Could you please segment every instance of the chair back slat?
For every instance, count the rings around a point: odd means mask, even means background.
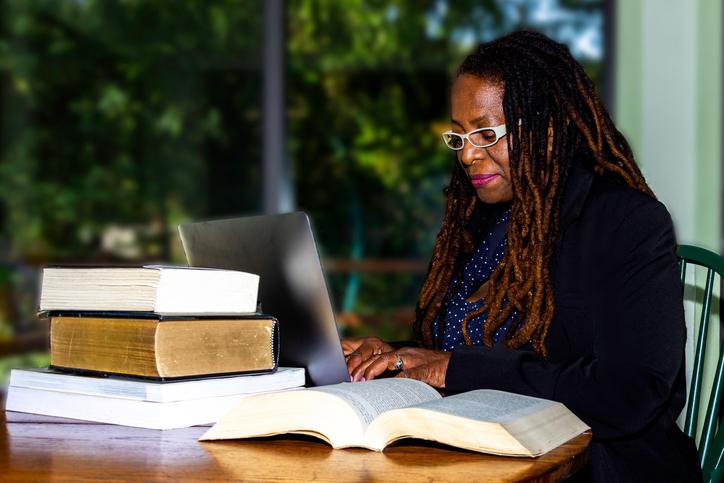
[[[709,325],[710,306],[713,288],[714,270],[708,269],[703,299],[702,303],[701,316],[693,369],[691,378],[689,400],[685,422],[684,430],[687,435],[695,439],[699,410],[702,386],[701,386]]]
[[[682,293],[684,290],[686,279],[686,273],[687,263],[685,259],[680,259],[679,262],[680,273],[680,277],[682,285]]]
[[[718,431],[707,457],[704,461],[702,467],[704,475],[710,475],[704,481],[717,482],[724,481],[724,431]]]
[[[703,466],[711,450],[717,428],[718,419],[722,396],[721,391],[712,391],[704,422],[699,448],[700,461]],[[713,383],[713,388],[721,388],[724,377],[723,358],[724,352],[720,351],[719,359]]]
[[[687,410],[684,427],[684,432],[695,440],[699,412],[699,408],[703,403],[701,399],[704,362],[708,345],[715,347],[719,355],[717,366],[708,402],[698,447],[704,481],[711,481],[724,475],[724,433],[719,426],[719,415],[724,384],[724,349],[717,339],[707,345],[707,336],[709,331],[714,282],[717,274],[720,280],[724,270],[724,258],[714,252],[698,247],[687,245],[681,245],[677,249],[683,291],[685,287],[687,267],[689,264],[706,268],[707,274],[701,305],[701,314],[699,322],[694,361],[688,395]]]

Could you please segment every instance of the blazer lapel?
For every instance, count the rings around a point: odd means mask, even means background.
[[[568,227],[580,214],[589,191],[595,176],[594,173],[580,163],[574,163],[570,170],[561,204],[558,233],[559,242]]]
[[[589,169],[577,162],[571,167],[564,192],[560,210],[558,233],[550,268],[552,278],[555,280],[557,273],[561,243],[571,223],[579,217],[589,192],[595,176]]]

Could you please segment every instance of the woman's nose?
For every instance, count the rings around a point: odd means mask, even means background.
[[[468,167],[472,165],[475,161],[481,159],[487,155],[487,150],[484,148],[478,148],[474,146],[467,140],[464,143],[463,149],[459,151],[458,159],[464,167]]]

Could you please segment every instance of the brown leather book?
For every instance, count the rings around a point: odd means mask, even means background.
[[[169,379],[240,373],[258,373],[275,371],[278,360],[278,324],[275,318],[260,314],[244,316],[206,316],[200,317],[166,316],[150,313],[95,313],[89,312],[69,313],[50,313],[50,338],[51,366],[56,369],[127,375],[158,379]]]

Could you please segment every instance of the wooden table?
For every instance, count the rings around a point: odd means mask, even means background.
[[[333,450],[322,441],[301,436],[290,436],[251,440],[198,443],[195,439],[208,428],[201,427],[164,431],[150,430],[92,423],[48,421],[32,416],[16,418],[20,413],[13,413],[13,422],[6,422],[5,413],[0,412],[0,480],[4,481],[222,481],[325,481],[337,483],[348,481],[558,481],[581,469],[587,461],[590,433],[583,434],[554,451],[535,459],[499,457],[458,450],[439,445],[416,441],[399,442],[380,453],[359,449]]]

